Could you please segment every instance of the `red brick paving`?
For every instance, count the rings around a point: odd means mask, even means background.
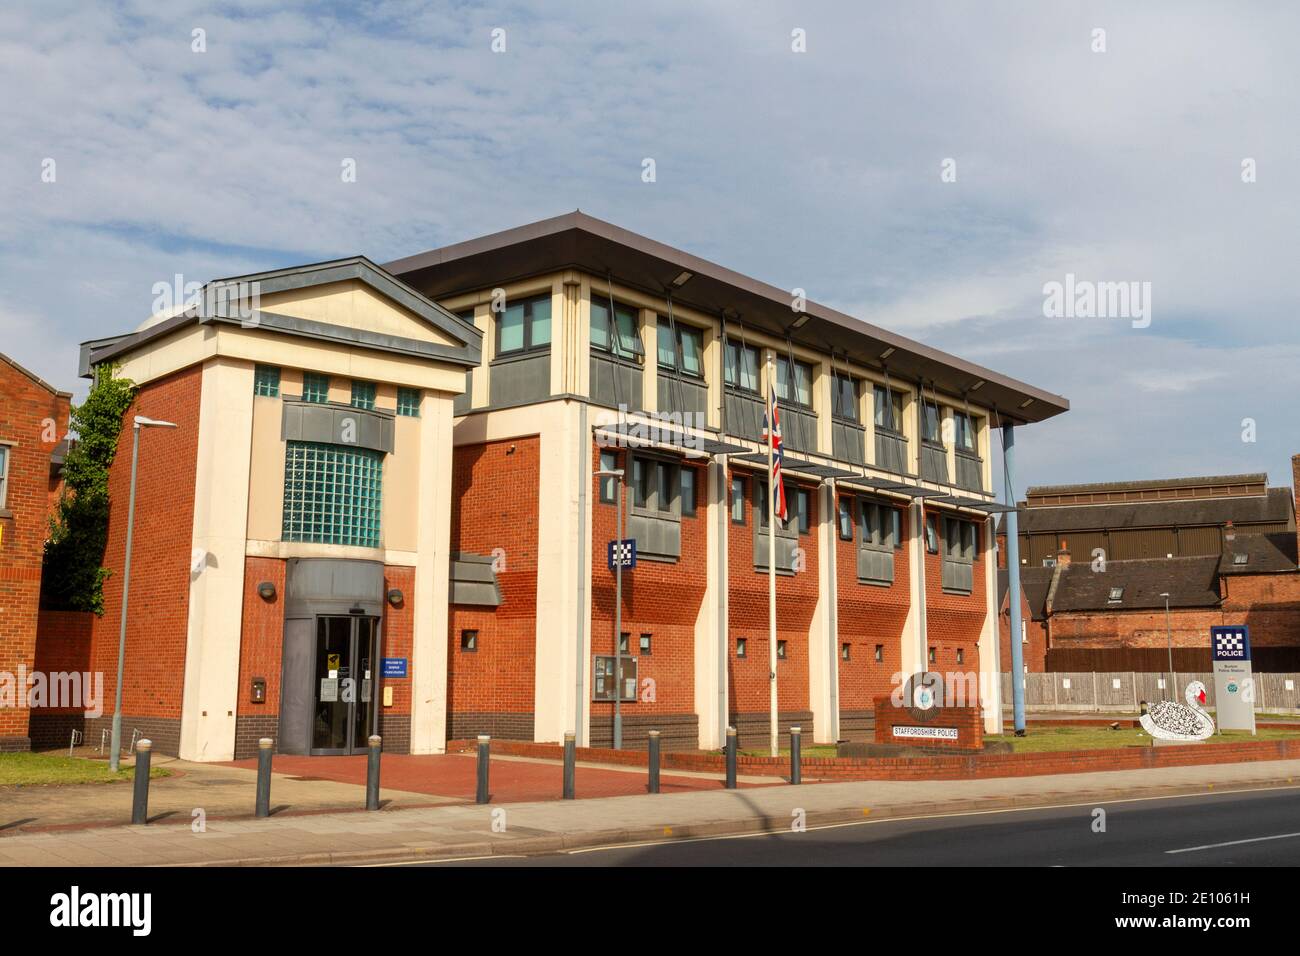
[[[474,800],[476,785],[476,758],[468,755],[384,755],[381,762],[381,788]],[[489,781],[491,798],[494,802],[528,802],[561,799],[562,764],[498,759],[491,762]],[[306,756],[276,755],[273,762],[274,773],[365,785],[367,757],[363,756]],[[647,774],[578,766],[576,770],[575,791],[577,798],[645,794]],[[723,788],[722,779],[661,775],[661,793],[685,792]],[[256,769],[256,759],[233,761],[232,766]]]

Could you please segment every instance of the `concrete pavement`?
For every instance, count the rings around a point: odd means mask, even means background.
[[[875,781],[778,786],[528,803],[446,806],[273,817],[265,820],[209,820],[204,832],[193,832],[187,816],[182,822],[61,832],[50,831],[0,836],[0,865],[68,865],[343,864],[481,856],[491,854],[521,855],[617,843],[733,833],[788,830],[798,811],[809,826],[874,817],[885,818],[1094,802],[1136,797],[1300,785],[1300,760],[957,781]]]

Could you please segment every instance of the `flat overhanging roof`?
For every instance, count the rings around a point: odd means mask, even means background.
[[[738,318],[744,325],[820,351],[832,351],[863,367],[879,369],[886,363],[890,375],[913,382],[921,378],[952,394],[961,395],[982,382],[969,396],[975,404],[996,409],[1000,418],[1017,424],[1041,421],[1069,410],[1068,400],[809,300],[805,307],[806,322],[795,330],[789,292],[578,211],[390,262],[383,267],[433,300],[569,268],[597,275],[610,274],[620,283],[659,297],[671,292],[673,301],[715,316]],[[692,276],[679,287],[673,287],[673,280],[686,271]]]

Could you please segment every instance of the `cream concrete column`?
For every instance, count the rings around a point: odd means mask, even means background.
[[[729,482],[720,459],[709,462],[706,473],[706,590],[695,625],[694,658],[694,705],[698,720],[699,748],[715,749],[724,746],[723,729],[726,718],[726,671],[727,635],[725,627],[726,603],[726,532],[729,515],[728,502]]]
[[[483,332],[482,345],[482,362],[472,375],[471,398],[471,408],[484,408],[489,402],[489,387],[490,365],[495,356],[495,333],[490,303],[484,302],[475,306],[474,325]]]
[[[657,393],[658,389],[658,350],[657,346],[658,320],[657,312],[651,309],[639,309],[642,345],[644,351],[642,409],[648,411],[658,411]]]
[[[426,392],[421,404],[419,457],[418,514],[412,677],[411,753],[443,753],[446,747],[449,607],[451,483],[453,442],[451,397],[446,393]]]
[[[720,323],[711,323],[708,329],[704,331],[701,361],[706,380],[707,398],[706,414],[708,427],[721,428],[722,423],[723,379],[724,361]]]
[[[986,613],[979,640],[980,679],[980,691],[984,709],[984,734],[1001,734],[1002,728],[1000,642],[998,629],[999,617],[995,536],[992,516],[985,521],[983,554]],[[1012,635],[1011,640],[1018,639],[1018,635]]]
[[[818,505],[820,517],[816,531],[816,540],[819,551],[818,574],[818,598],[810,626],[809,641],[809,699],[814,718],[814,742],[833,743],[838,739],[838,660],[836,556],[835,497],[833,485],[825,481],[818,489]]]
[[[829,359],[823,359],[819,364],[818,384],[815,389],[814,407],[817,417],[817,449],[822,455],[833,455],[833,437],[832,433],[834,378],[832,365]]]
[[[901,666],[904,676],[926,671],[928,667],[926,648],[925,562],[926,558],[923,499],[917,498],[909,505],[910,519],[913,529],[909,578],[910,607],[903,635]]]
[[[569,360],[570,342],[567,334],[568,314],[565,285],[562,276],[556,276],[552,283],[551,296],[550,395],[564,393],[567,384],[566,368]]]
[[[945,447],[946,465],[950,484],[955,486],[957,481],[956,460],[956,451],[957,437],[954,410],[950,406],[940,405],[940,436],[944,443]]]
[[[181,759],[200,761],[233,760],[235,740],[235,714],[239,691],[239,669],[251,449],[253,394],[253,363],[219,358],[208,360],[202,370],[196,463],[195,496],[191,539],[193,560],[188,605],[188,621],[179,752]]]

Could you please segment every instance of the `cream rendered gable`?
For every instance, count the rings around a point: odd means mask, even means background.
[[[307,288],[283,291],[261,296],[257,305],[261,310],[338,326],[426,341],[453,347],[462,344],[362,281],[354,279]]]

